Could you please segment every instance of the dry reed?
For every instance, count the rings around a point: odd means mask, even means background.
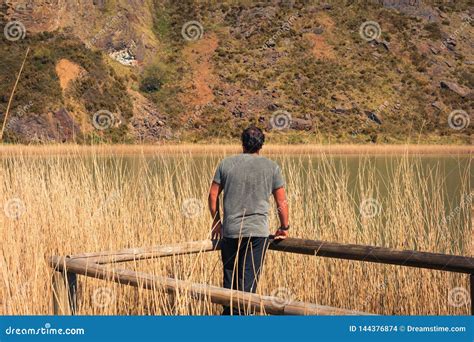
[[[50,270],[46,260],[48,256],[156,245],[209,238],[211,220],[206,210],[207,190],[215,167],[222,155],[233,151],[211,147],[199,156],[188,153],[166,154],[156,147],[119,147],[111,157],[111,147],[92,148],[58,147],[2,147],[0,163],[0,204],[6,208],[0,214],[1,267],[0,314],[51,314]],[[313,239],[465,255],[472,255],[470,209],[471,202],[459,201],[461,194],[470,195],[470,158],[465,156],[457,169],[444,174],[440,165],[425,169],[420,156],[387,157],[385,161],[388,174],[381,182],[380,166],[367,156],[359,157],[356,175],[344,160],[328,154],[288,156],[294,151],[276,148],[271,154],[281,165],[286,177],[291,215],[292,236]],[[452,303],[452,290],[458,288],[468,289],[467,276],[405,267],[374,264],[271,252],[268,256],[258,291],[308,302],[382,314],[469,314],[468,301],[458,306]],[[206,301],[200,302],[178,293],[174,307],[162,289],[144,290],[79,276],[80,314],[218,314],[221,308]],[[174,257],[125,264],[127,268],[204,283],[221,285],[221,272],[218,252]],[[375,199],[376,216],[361,214],[359,205],[368,199]],[[447,203],[449,180],[457,179],[459,198]],[[277,226],[276,214],[271,219],[272,228]]]

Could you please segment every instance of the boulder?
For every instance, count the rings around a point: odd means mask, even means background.
[[[331,95],[331,99],[334,101],[341,102],[345,102],[349,101],[349,98],[344,94],[336,93]]]
[[[448,89],[453,92],[464,98],[468,96],[471,92],[472,91],[468,88],[464,86],[462,86],[454,82],[446,81],[441,81],[440,84],[441,88]]]
[[[317,10],[319,10],[317,6],[308,6],[310,7],[306,7],[306,11],[309,13],[315,13],[319,11]]]
[[[80,128],[66,109],[62,108],[58,110],[50,112],[45,115],[39,115],[35,113],[29,113],[29,115],[13,116],[8,120],[6,130],[12,132],[23,142],[29,142],[33,141],[38,142],[70,142],[75,141],[76,137],[80,136],[81,132]]]
[[[375,44],[383,46],[387,51],[390,51],[390,46],[389,42],[385,40],[375,39],[374,42]]]
[[[366,114],[368,118],[369,119],[376,123],[380,125],[382,124],[382,122],[379,118],[375,112],[367,111],[366,110]]]
[[[431,102],[431,106],[435,108],[440,111],[442,111],[444,106],[442,102],[436,101],[432,103]]]
[[[279,108],[278,104],[274,103],[270,103],[267,107],[268,110],[273,111],[277,110]]]
[[[300,130],[309,130],[311,129],[313,125],[311,120],[304,119],[298,118],[292,118],[291,120],[290,127],[291,129]]]
[[[234,108],[231,112],[234,117],[242,118],[246,115],[245,114],[240,107],[238,107],[238,106]]]
[[[432,53],[436,55],[439,54],[439,50],[436,48],[432,46],[430,46],[430,49]]]
[[[324,28],[322,27],[318,27],[314,29],[313,32],[318,35],[319,35],[324,33]]]

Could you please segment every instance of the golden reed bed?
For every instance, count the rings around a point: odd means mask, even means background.
[[[52,155],[73,153],[98,154],[171,154],[178,153],[211,154],[237,153],[241,151],[241,146],[234,144],[225,144],[205,145],[201,144],[157,145],[95,145],[91,146],[81,145],[72,145],[63,144],[59,145],[6,145],[0,146],[0,155],[16,154],[33,155]],[[333,154],[372,154],[376,155],[397,154],[471,154],[474,152],[473,145],[315,145],[310,144],[306,145],[265,145],[263,152],[265,154],[320,154],[324,153]]]
[[[0,162],[0,239],[1,243],[0,266],[0,314],[52,314],[50,281],[51,271],[46,262],[49,256],[175,243],[208,238],[211,220],[206,210],[207,193],[211,176],[218,161],[224,154],[238,151],[238,146],[109,146],[89,147],[67,146],[2,146]],[[313,146],[267,146],[264,151],[280,163],[287,181],[291,216],[292,236],[310,239],[363,244],[473,256],[473,231],[471,223],[470,156],[464,156],[458,167],[444,174],[441,164],[425,168],[421,157],[406,155],[388,160],[388,177],[382,182],[379,177],[380,169],[362,151],[374,153],[394,153],[405,147]],[[468,281],[465,275],[402,267],[269,252],[258,292],[290,299],[380,314],[469,314],[469,304],[467,299]],[[221,308],[208,302],[199,302],[183,294],[177,295],[175,307],[161,288],[145,290],[79,277],[79,314],[218,314]],[[200,255],[174,257],[126,264],[126,268],[203,283],[221,285],[219,253],[204,253]],[[473,152],[471,147],[409,146],[409,153],[445,153],[453,156]],[[316,153],[323,150],[334,153],[359,153],[359,167],[356,172],[331,154],[321,153],[317,160],[301,151]],[[457,200],[445,201],[453,176],[459,186]],[[197,152],[207,158],[193,158],[190,152]],[[271,219],[271,227],[277,227],[275,214]],[[172,158],[159,152],[177,152]],[[366,201],[373,206],[361,208]],[[112,153],[114,158],[101,158]],[[69,158],[57,158],[65,153]],[[149,154],[158,155],[150,160]]]

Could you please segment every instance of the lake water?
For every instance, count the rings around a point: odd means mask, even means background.
[[[447,208],[457,206],[463,197],[470,194],[473,177],[471,166],[472,157],[468,155],[446,155],[398,156],[394,155],[384,156],[359,156],[355,155],[339,156],[288,156],[270,155],[269,158],[279,163],[286,178],[293,176],[302,178],[304,183],[309,181],[309,170],[321,170],[321,163],[333,168],[333,173],[339,175],[346,174],[348,179],[348,190],[354,195],[358,194],[360,173],[364,168],[375,170],[375,182],[378,184],[381,196],[386,197],[390,196],[389,190],[392,186],[394,181],[394,173],[400,167],[400,163],[408,161],[418,172],[420,179],[425,180],[428,187],[435,187],[441,181],[445,200]],[[167,155],[156,157],[145,157],[146,166],[150,173],[158,175],[163,172],[163,165],[171,166],[175,173],[174,177],[176,181],[180,180],[180,168],[184,163],[196,170],[191,173],[194,182],[210,182],[213,171],[222,157],[216,156],[184,156],[176,157]],[[144,165],[143,157],[128,156],[121,159],[124,168],[131,172],[130,176],[139,171]],[[112,163],[115,157],[103,157],[104,163]],[[325,182],[325,172],[319,172],[319,182]]]

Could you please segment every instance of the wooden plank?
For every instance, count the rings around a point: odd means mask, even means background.
[[[462,256],[425,252],[420,252],[408,250],[397,250],[389,248],[362,245],[348,244],[291,238],[278,241],[273,241],[269,248],[273,250],[287,252],[351,260],[357,260],[371,262],[415,267],[463,273],[474,273],[474,258]]]
[[[151,247],[122,249],[124,250],[92,253],[86,253],[67,256],[71,259],[88,259],[90,262],[99,264],[114,263],[148,259],[168,256],[190,254],[194,254],[211,251],[220,250],[219,241],[215,240],[205,240],[201,241],[196,241],[177,244]]]
[[[297,301],[291,301],[281,304],[281,299],[269,296],[263,296],[256,294],[222,288],[205,284],[199,284],[181,280],[121,269],[109,269],[105,266],[91,263],[86,260],[78,259],[71,259],[63,257],[52,257],[49,262],[53,268],[92,277],[116,282],[127,285],[149,289],[163,288],[167,293],[184,293],[196,299],[202,300],[207,298],[213,303],[224,305],[231,305],[231,303],[240,303],[253,310],[259,311],[264,310],[266,313],[280,315],[367,315],[367,313],[360,312],[319,305]]]
[[[408,250],[397,250],[388,248],[353,244],[345,244],[330,242],[292,238],[288,238],[284,240],[274,241],[269,245],[271,250],[302,254],[336,258],[406,266],[464,273],[474,273],[474,258],[461,256],[426,252],[420,252]],[[212,240],[189,242],[168,246],[161,246],[145,248],[127,249],[115,252],[88,253],[69,256],[73,259],[88,259],[92,262],[102,264],[113,262],[122,262],[147,259],[174,255],[198,253],[212,251],[220,249],[219,241]]]

